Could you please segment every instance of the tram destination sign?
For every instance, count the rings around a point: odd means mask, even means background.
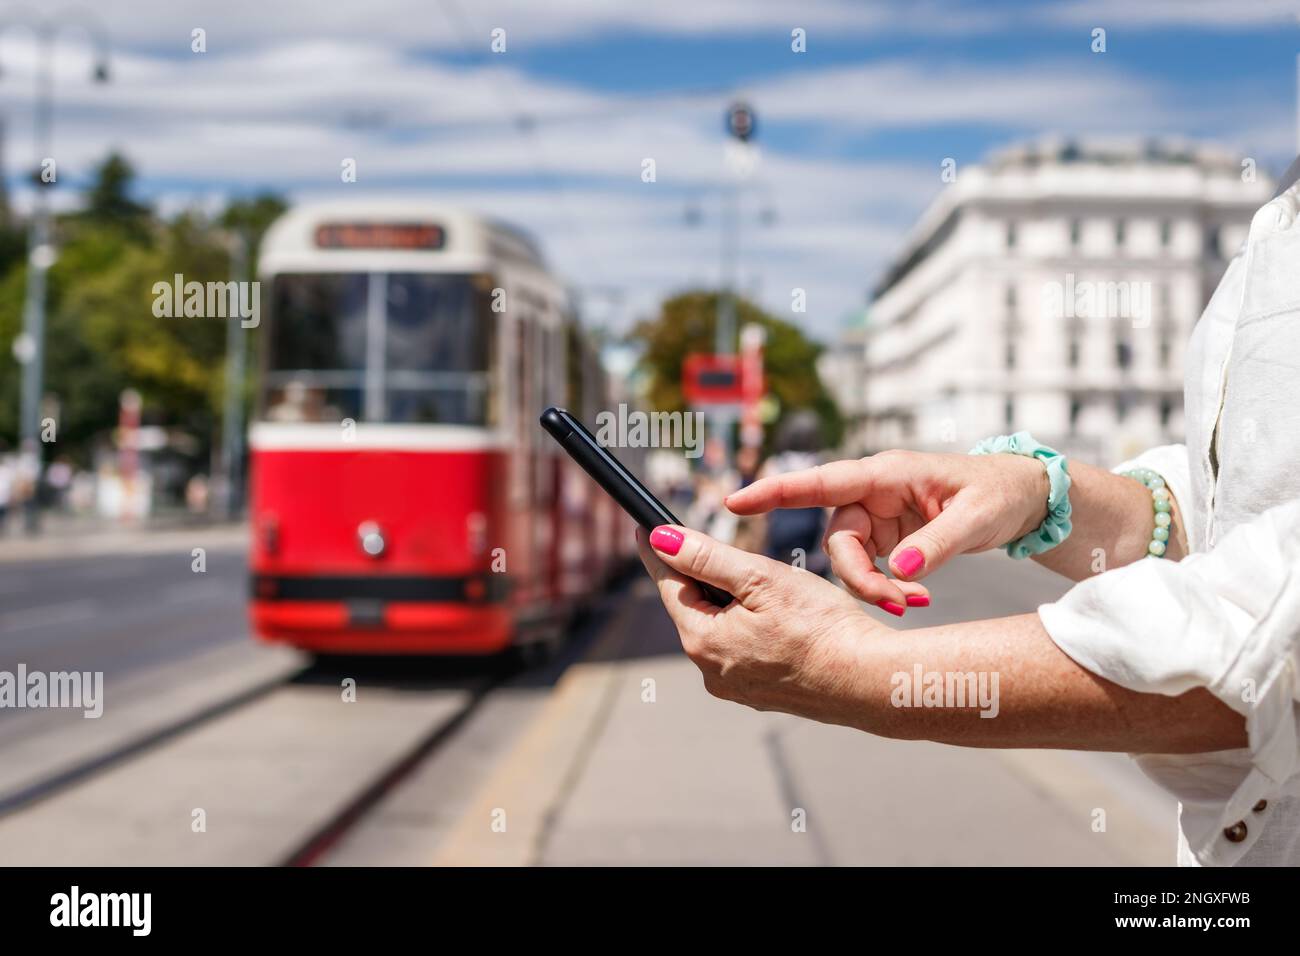
[[[438,224],[411,222],[338,222],[318,224],[315,234],[316,245],[321,248],[336,249],[380,249],[435,250],[443,248],[445,244],[445,231]]]

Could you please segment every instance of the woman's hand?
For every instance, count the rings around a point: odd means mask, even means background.
[[[637,535],[642,562],[657,584],[663,602],[679,632],[684,651],[703,672],[705,687],[711,694],[759,709],[795,713],[826,722],[853,724],[858,718],[854,687],[863,678],[857,648],[875,632],[887,633],[889,629],[871,619],[845,592],[811,572],[724,545],[703,534],[674,526],[661,526],[650,535],[638,528]],[[720,609],[704,599],[695,579],[727,589],[737,600]]]
[[[901,617],[905,607],[929,604],[928,592],[915,582],[958,554],[982,551],[1003,545],[1035,529],[1044,519],[1050,487],[1045,467],[1038,460],[1018,455],[966,455],[889,451],[862,459],[836,462],[812,469],[762,479],[727,497],[726,504],[737,515],[752,515],[776,509],[818,506],[835,508],[823,541],[835,574],[859,597]],[[889,554],[889,566],[899,580],[890,580],[874,565],[877,557]]]
[[[663,525],[649,539],[642,529],[637,532],[641,556],[679,633],[685,651],[702,672],[709,693],[762,710],[776,710],[900,739],[926,739],[967,746],[1044,747],[1148,753],[1195,753],[1246,746],[1245,719],[1201,686],[1175,697],[1131,691],[1088,672],[1055,645],[1036,614],[896,632],[871,618],[844,592],[810,572],[724,545],[698,532]],[[913,681],[917,666],[928,672],[987,678],[987,692],[935,706],[900,703],[895,691]],[[707,603],[692,577],[729,590],[737,599],[724,609]]]

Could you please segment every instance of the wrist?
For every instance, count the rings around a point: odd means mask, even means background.
[[[820,721],[847,726],[869,733],[877,733],[882,721],[882,707],[888,704],[888,694],[880,694],[875,686],[880,676],[875,672],[880,663],[880,655],[872,653],[878,643],[888,640],[895,630],[862,611],[846,617],[828,640],[824,641],[814,661],[810,661],[814,673],[806,678],[818,702],[820,713],[814,716]]]
[[[1018,539],[1038,529],[1047,517],[1051,486],[1050,476],[1044,463],[1039,458],[1010,454],[999,456],[1006,459],[1013,478],[1013,486],[1016,490],[1014,499],[1021,505],[1017,512],[1020,522],[1011,538]]]

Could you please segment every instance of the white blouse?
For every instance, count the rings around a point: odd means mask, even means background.
[[[1139,767],[1180,801],[1178,862],[1183,865],[1300,865],[1300,555],[1300,183],[1258,210],[1246,243],[1232,261],[1194,331],[1189,348],[1185,386],[1186,444],[1153,449],[1117,468],[1148,467],[1163,475],[1178,504],[1192,553],[1180,562],[1148,558],[1080,582],[1058,601],[1038,608],[1045,628],[1064,652],[1089,671],[1135,691],[1176,695],[1203,686],[1247,719],[1249,748],[1192,755],[1136,755]]]

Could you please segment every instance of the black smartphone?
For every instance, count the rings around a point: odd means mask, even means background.
[[[682,524],[645,486],[596,440],[577,418],[564,409],[550,407],[542,414],[540,421],[543,427],[588,474],[642,527],[648,531],[663,524]],[[710,602],[724,608],[735,599],[726,591],[706,583],[696,581]]]

